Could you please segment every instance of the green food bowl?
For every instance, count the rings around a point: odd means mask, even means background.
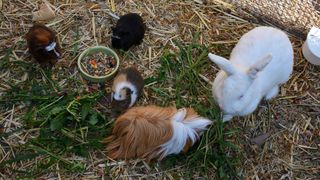
[[[91,47],[82,52],[79,57],[77,62],[78,68],[79,69],[81,74],[85,79],[90,81],[93,82],[104,82],[111,79],[115,74],[119,68],[119,58],[115,52],[111,49],[107,47],[103,46],[93,46],[95,47]],[[115,66],[113,70],[107,74],[103,76],[95,76],[87,73],[82,67],[81,63],[84,57],[85,57],[92,54],[98,53],[101,52],[107,55],[112,56],[113,56],[116,62]]]

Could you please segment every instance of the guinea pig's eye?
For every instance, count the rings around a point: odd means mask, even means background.
[[[240,98],[238,99],[240,99],[244,96],[242,95],[238,97]]]

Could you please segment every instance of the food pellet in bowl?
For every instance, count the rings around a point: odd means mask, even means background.
[[[101,52],[97,52],[99,53],[89,54],[84,57],[81,64],[86,73],[87,73],[93,76],[99,77],[100,76],[104,76],[112,72],[115,68],[116,61],[114,57],[104,53]]]

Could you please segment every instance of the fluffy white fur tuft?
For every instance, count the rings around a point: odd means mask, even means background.
[[[188,119],[188,121],[184,121],[186,117],[187,112],[185,108],[178,110],[178,112],[172,117],[173,134],[172,138],[167,142],[161,146],[160,155],[161,153],[163,158],[164,157],[170,154],[177,154],[181,152],[186,144],[186,143],[189,138],[192,142],[192,145],[199,137],[198,132],[207,129],[205,128],[213,122],[203,117],[197,117],[193,119]]]

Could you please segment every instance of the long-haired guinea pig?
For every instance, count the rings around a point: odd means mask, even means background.
[[[26,34],[25,38],[26,38],[29,51],[34,58],[39,62],[41,66],[45,66],[49,63],[52,65],[56,63],[56,61],[60,58],[61,54],[60,51],[60,47],[57,41],[57,39],[54,31],[53,31],[44,25],[40,24],[35,24],[34,26],[30,28],[29,32]]]
[[[130,13],[120,17],[120,18],[117,22],[116,27],[112,28],[113,33],[112,34],[112,46],[117,49],[121,49],[127,51],[131,46],[135,45],[139,45],[142,41],[146,28],[145,23],[144,25],[143,20],[138,14],[134,13]]]
[[[112,87],[112,109],[119,111],[121,111],[133,106],[137,99],[141,94],[142,90],[144,86],[144,80],[140,73],[137,69],[133,67],[129,67],[120,71],[114,79]]]
[[[117,118],[111,135],[105,139],[104,143],[107,143],[106,152],[109,157],[113,159],[123,159],[127,160],[129,159],[144,158],[148,161],[154,159],[158,159],[160,160],[171,154],[177,154],[181,152],[186,152],[199,138],[208,125],[212,124],[212,121],[200,116],[191,108],[183,108],[178,110],[173,107],[160,107],[159,106],[134,107],[129,109],[123,114]]]

